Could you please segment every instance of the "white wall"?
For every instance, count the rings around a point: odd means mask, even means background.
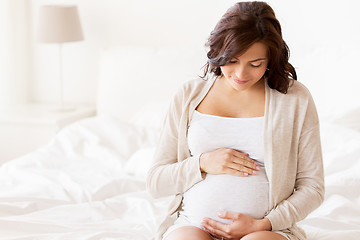
[[[75,0],[71,1],[57,0],[32,0],[32,17],[31,30],[33,34],[32,64],[33,70],[29,92],[29,100],[36,102],[56,102],[58,98],[57,76],[58,72],[58,53],[55,45],[41,45],[34,42],[38,9],[41,4],[73,3],[78,5],[85,36],[85,41],[65,44],[63,49],[65,92],[65,100],[69,102],[94,103],[96,98],[97,71],[99,54],[102,48],[118,45],[129,44],[158,46],[165,45],[190,45],[202,48],[208,35],[226,9],[236,2],[228,0],[185,0],[181,1],[165,0]],[[359,29],[360,18],[357,12],[360,5],[358,1],[352,0],[335,1],[323,0],[314,1],[308,0],[297,1],[281,0],[272,0],[268,3],[273,7],[282,25],[284,38],[287,42],[291,50],[291,61],[298,71],[299,80],[314,90],[313,94],[316,101],[323,105],[332,104],[338,104],[337,97],[350,102],[359,101],[357,92],[360,86],[360,80],[357,74],[360,36]],[[334,99],[322,98],[322,91],[329,91],[334,93]],[[318,84],[323,84],[323,90],[319,88]]]

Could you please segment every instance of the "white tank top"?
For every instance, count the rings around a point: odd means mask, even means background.
[[[213,151],[219,148],[232,148],[249,154],[249,157],[257,161],[261,168],[256,175],[250,175],[247,177],[239,177],[227,174],[219,175],[207,174],[204,180],[196,184],[183,194],[183,211],[180,212],[180,216],[184,217],[191,223],[198,226],[204,217],[209,217],[224,223],[231,223],[231,220],[220,219],[217,214],[222,211],[229,211],[242,213],[250,215],[257,219],[263,218],[268,208],[268,204],[269,186],[264,167],[263,130],[264,117],[250,118],[233,118],[204,114],[195,110],[188,129],[188,143],[191,155],[196,155],[201,153]]]

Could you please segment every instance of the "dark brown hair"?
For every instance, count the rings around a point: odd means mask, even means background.
[[[257,42],[263,42],[268,48],[268,69],[264,75],[270,88],[275,89],[282,93],[286,93],[289,87],[290,79],[297,80],[296,72],[293,66],[288,62],[289,58],[289,49],[282,37],[282,33],[280,23],[276,18],[273,9],[267,3],[254,1],[255,2],[239,2],[230,8],[226,12],[217,24],[211,33],[205,46],[210,48],[207,54],[208,60],[205,66],[203,79],[207,76],[209,72],[217,76],[222,75],[220,67],[226,65],[234,57],[242,54],[253,44]]]

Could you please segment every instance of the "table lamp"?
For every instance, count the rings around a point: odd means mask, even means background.
[[[63,43],[70,42],[80,41],[84,39],[79,17],[78,13],[77,6],[55,5],[48,5],[44,6],[41,6],[40,10],[38,26],[38,42],[43,43],[57,43],[59,47],[59,64],[60,98],[60,107],[54,110],[59,111],[71,111],[75,109],[71,108],[66,108],[64,105],[63,86],[62,51],[62,47]]]

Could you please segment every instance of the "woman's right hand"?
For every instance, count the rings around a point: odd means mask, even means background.
[[[249,158],[249,155],[240,151],[234,149],[224,148],[220,148],[210,152],[204,153],[200,155],[200,168],[201,172],[212,174],[231,174],[231,175],[244,177],[249,175],[255,175],[260,169],[259,165],[253,159]]]

